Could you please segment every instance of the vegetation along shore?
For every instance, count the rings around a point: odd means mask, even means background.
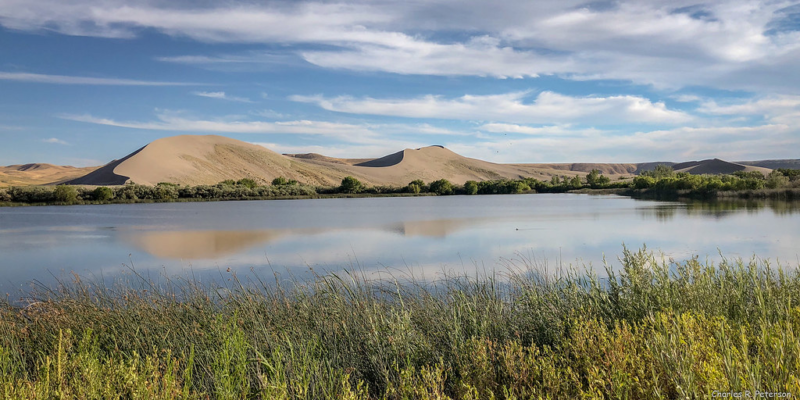
[[[575,268],[553,271],[520,260],[509,262],[504,272],[472,276],[447,276],[435,281],[416,281],[408,277],[371,279],[358,272],[320,275],[304,281],[248,279],[240,279],[230,272],[216,283],[163,279],[157,282],[143,279],[107,287],[76,279],[55,289],[39,289],[20,301],[0,300],[0,397],[5,399],[56,398],[239,399],[378,399],[679,398],[701,398],[719,392],[759,391],[800,393],[800,278],[795,265],[785,269],[757,257],[749,261],[724,259],[716,266],[694,258],[676,265],[644,249],[622,252],[620,269],[607,268],[608,278]]]
[[[478,181],[468,181],[459,186],[444,179],[428,182],[416,179],[405,186],[367,186],[354,177],[345,177],[339,186],[312,186],[281,177],[275,178],[270,185],[260,185],[253,179],[227,180],[214,185],[182,186],[170,183],[162,183],[152,186],[131,183],[113,187],[88,187],[67,185],[14,187],[0,189],[0,205],[53,205],[193,201],[288,199],[307,198],[430,195],[463,195],[541,193],[561,193],[571,191],[587,193],[615,193],[640,198],[672,199],[681,197],[707,199],[725,197],[795,199],[800,196],[800,169],[776,169],[766,176],[758,172],[737,172],[725,175],[695,175],[684,172],[675,173],[669,166],[658,166],[655,170],[644,172],[631,180],[612,181],[595,169],[583,177],[553,176],[548,182],[531,178]]]

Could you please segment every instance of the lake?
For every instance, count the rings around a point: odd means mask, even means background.
[[[591,264],[601,273],[603,257],[614,266],[624,244],[636,250],[644,244],[679,261],[695,255],[717,261],[720,256],[751,258],[754,254],[796,268],[800,251],[800,214],[796,203],[764,202],[693,203],[642,201],[625,197],[570,194],[535,194],[524,195],[413,197],[101,205],[0,208],[0,290],[7,294],[26,289],[34,279],[50,286],[59,278],[70,278],[73,271],[83,276],[107,280],[135,272],[156,277],[160,274],[218,278],[228,270],[272,276],[274,271],[302,276],[312,268],[317,272],[357,268],[366,271],[393,271],[431,278],[444,271],[472,274],[527,261],[554,266],[560,264]]]

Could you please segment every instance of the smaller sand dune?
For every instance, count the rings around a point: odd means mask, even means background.
[[[123,158],[118,160],[114,160],[102,167],[84,176],[72,180],[66,183],[73,185],[124,185],[130,178],[127,176],[119,175],[114,172],[115,168],[125,161],[134,156],[144,149],[143,147]]]
[[[753,171],[758,171],[765,175],[772,171],[770,169],[743,165],[718,159],[709,159],[711,160],[693,161],[675,164],[671,167],[677,172],[687,172],[693,174],[731,174],[740,171],[748,172]]]
[[[69,166],[60,166],[43,163],[34,163],[30,164],[14,165],[0,167],[0,187],[11,186],[45,185],[50,184],[59,184],[84,175],[93,171],[99,167],[88,167],[80,168]]]
[[[367,161],[360,163],[354,165],[364,167],[372,167],[377,168],[388,167],[396,165],[403,161],[406,150],[398,152],[380,158]]]

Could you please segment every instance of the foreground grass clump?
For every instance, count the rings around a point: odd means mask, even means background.
[[[621,268],[606,280],[571,270],[554,274],[521,261],[510,263],[504,276],[450,276],[434,282],[368,280],[357,274],[315,276],[312,280],[292,283],[230,280],[224,288],[190,282],[152,282],[143,280],[114,287],[95,286],[78,279],[53,291],[42,290],[24,307],[6,300],[0,307],[0,398],[142,398],[393,399],[664,398],[696,398],[729,391],[800,393],[800,276],[760,261],[725,260],[716,266],[694,260],[674,265],[647,251],[623,252]]]

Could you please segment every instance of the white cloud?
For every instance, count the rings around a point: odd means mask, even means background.
[[[273,122],[253,121],[207,120],[186,118],[169,112],[163,112],[157,115],[157,121],[145,122],[127,122],[104,118],[99,118],[89,115],[65,115],[59,116],[64,119],[95,124],[135,129],[170,131],[205,132],[250,134],[298,134],[327,136],[346,141],[360,141],[377,136],[374,132],[362,125],[347,124],[331,122],[302,120]]]
[[[569,125],[555,125],[536,127],[526,126],[514,124],[498,123],[488,123],[481,126],[477,129],[484,131],[496,133],[514,133],[530,135],[549,135],[572,136],[576,136],[595,135],[604,132],[594,128],[582,129],[574,129]]]
[[[573,0],[528,1],[510,0],[500,7],[484,1],[369,2],[354,0],[349,3],[303,2],[270,2],[263,4],[236,1],[204,5],[127,0],[6,0],[0,3],[0,23],[8,29],[57,31],[64,34],[132,38],[145,28],[205,42],[326,45],[325,50],[299,50],[300,57],[321,67],[417,74],[519,77],[553,74],[580,79],[619,79],[665,87],[697,85],[759,91],[800,92],[800,32],[796,29],[774,29],[793,17],[786,8],[796,3],[790,1],[742,0],[700,3],[684,0],[665,2],[620,1],[604,4]],[[275,62],[274,58],[291,57],[299,48],[290,46],[283,54],[254,54],[217,56],[199,55],[161,57],[163,61],[199,64]]]
[[[687,95],[683,94],[685,95],[680,95],[672,96],[673,99],[679,102],[697,102],[702,101],[702,98],[698,96],[694,95]]]
[[[162,111],[156,115],[157,121],[142,122],[120,121],[88,115],[59,115],[62,119],[102,125],[134,129],[166,131],[254,134],[285,134],[314,135],[334,139],[344,143],[368,145],[384,148],[411,143],[407,140],[394,140],[391,136],[406,137],[410,135],[433,136],[463,136],[476,135],[472,132],[461,132],[426,124],[373,124],[365,123],[357,124],[304,120],[282,121],[247,121],[235,116],[211,120],[186,117],[181,112]]]
[[[467,95],[452,99],[429,95],[423,97],[406,99],[385,99],[341,97],[327,98],[320,96],[290,96],[291,101],[314,103],[327,110],[346,113],[397,116],[415,118],[432,118],[470,120],[488,120],[521,123],[542,123],[586,121],[596,123],[624,123],[629,122],[652,123],[680,123],[692,120],[692,116],[680,111],[670,110],[661,102],[654,103],[643,97],[626,95],[603,97],[573,97],[547,91],[538,94],[532,103],[523,101],[531,95],[527,92],[517,92],[495,95]]]
[[[367,44],[357,44],[349,46],[351,50],[339,51],[305,51],[300,53],[306,61],[322,67],[348,69],[363,71],[380,71],[404,74],[421,74],[450,76],[465,75],[509,78],[537,77],[541,74],[550,74],[562,71],[568,71],[575,67],[567,57],[546,57],[531,51],[519,51],[509,46],[503,46],[498,39],[489,37],[479,37],[471,39],[465,43],[441,44],[416,39],[402,35],[394,46]]]
[[[0,72],[0,80],[6,80],[28,82],[58,84],[95,85],[143,86],[181,86],[200,85],[196,83],[176,82],[148,81],[113,78],[102,78],[40,74],[11,72]]]
[[[47,139],[42,139],[41,142],[46,143],[52,144],[69,145],[69,143],[63,140],[56,138],[45,138]]]
[[[744,102],[730,104],[720,105],[715,101],[709,101],[702,104],[697,110],[708,114],[721,115],[744,116],[760,116],[771,123],[782,124],[794,124],[800,127],[800,96],[778,95],[774,95]]]
[[[203,92],[197,91],[199,92],[192,92],[192,94],[197,96],[218,99],[237,102],[252,103],[250,99],[243,97],[230,96],[223,92]]]
[[[682,161],[715,158],[734,160],[789,158],[796,157],[796,148],[800,147],[800,130],[795,127],[773,124],[751,127],[721,127],[695,128],[685,127],[667,130],[645,131],[629,134],[606,131],[593,133],[525,137],[520,139],[497,138],[473,143],[446,143],[447,148],[466,156],[498,162],[517,163],[544,162],[613,162]],[[579,140],[575,140],[578,135],[584,136]]]

